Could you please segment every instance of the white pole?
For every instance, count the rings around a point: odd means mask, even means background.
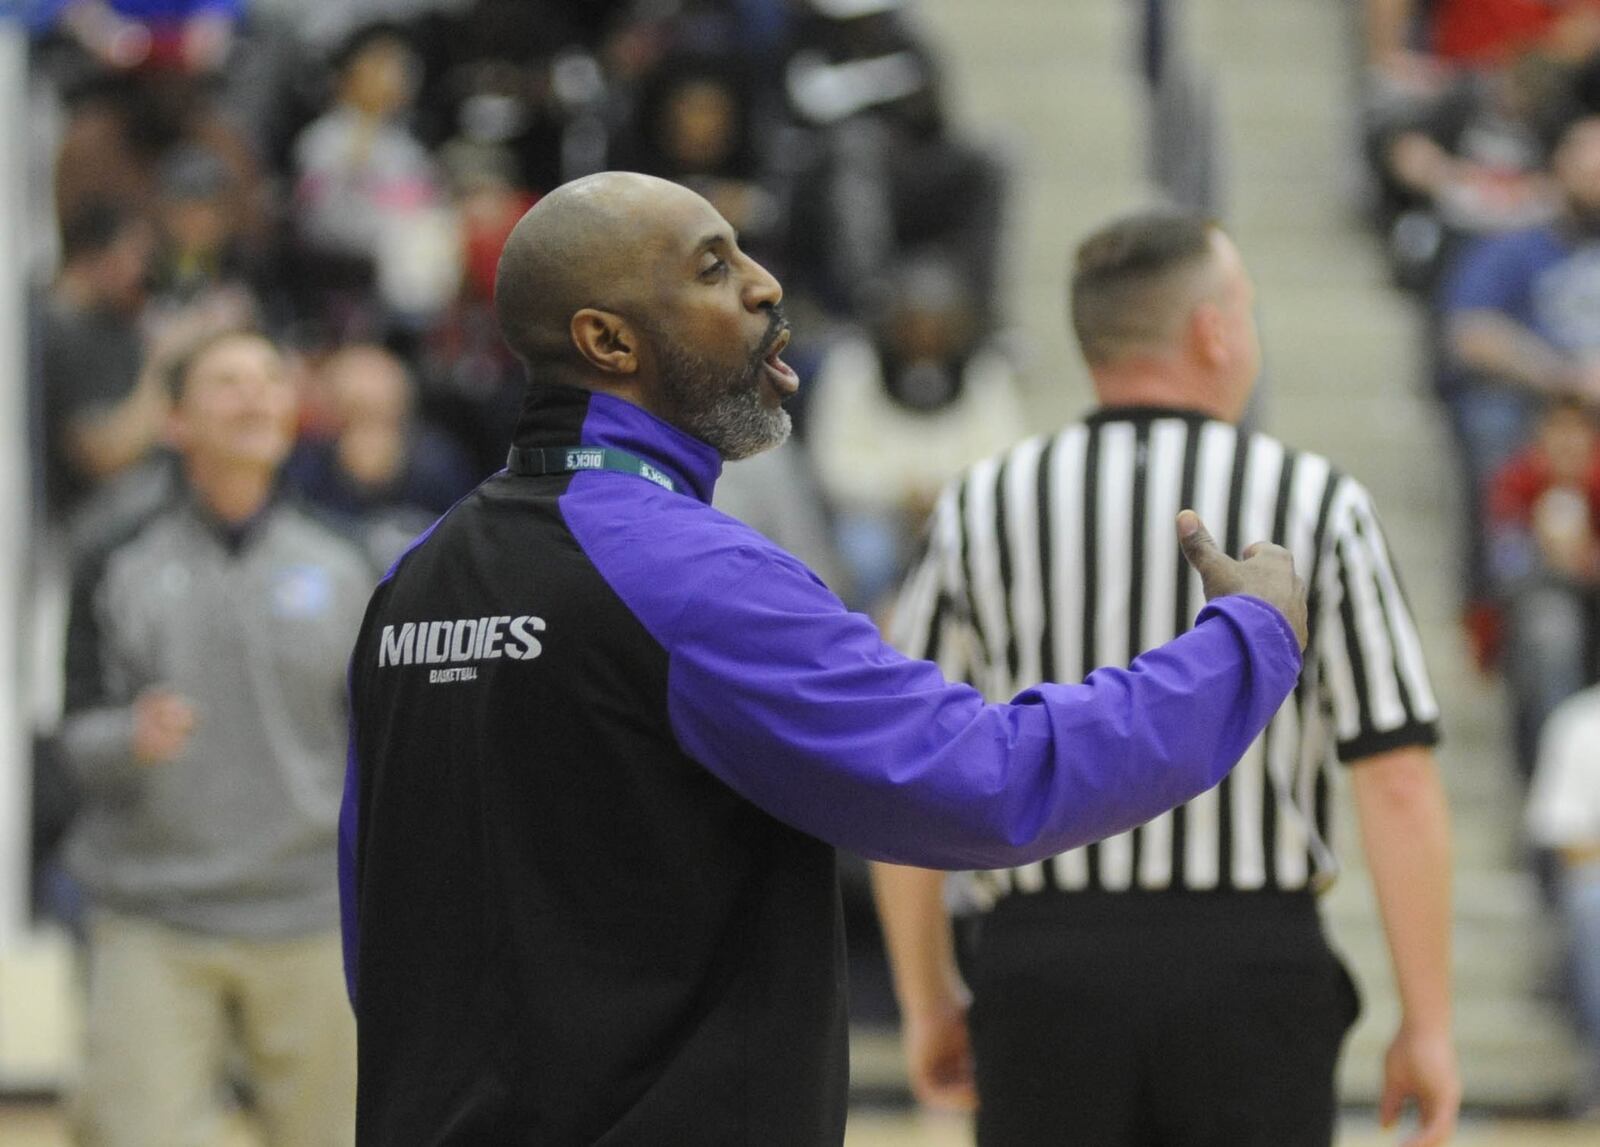
[[[28,917],[31,739],[22,693],[22,667],[30,645],[23,640],[23,602],[32,533],[29,488],[28,387],[25,324],[27,157],[27,71],[26,38],[20,20],[5,14],[16,7],[0,0],[0,954],[14,948],[26,933]]]

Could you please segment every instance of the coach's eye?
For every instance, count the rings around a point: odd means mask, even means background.
[[[699,273],[699,277],[708,281],[712,281],[722,278],[728,270],[728,265],[726,261],[717,256],[708,254],[708,262],[703,264]]]

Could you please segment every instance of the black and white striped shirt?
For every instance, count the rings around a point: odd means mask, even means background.
[[[905,652],[937,661],[949,678],[969,681],[992,699],[1008,698],[1039,681],[1079,682],[1098,665],[1126,666],[1132,658],[1190,628],[1205,601],[1200,581],[1177,548],[1174,520],[1180,508],[1195,508],[1225,551],[1236,555],[1252,541],[1270,540],[1288,548],[1308,586],[1310,634],[1300,685],[1221,786],[1131,832],[1022,868],[983,875],[979,891],[985,897],[1042,890],[1287,890],[1324,887],[1337,873],[1331,842],[1329,765],[1405,746],[1433,744],[1438,712],[1416,631],[1367,490],[1321,457],[1197,414],[1167,409],[1108,408],[1052,436],[1034,438],[968,471],[944,491],[930,523],[927,547],[898,601],[890,639]]]

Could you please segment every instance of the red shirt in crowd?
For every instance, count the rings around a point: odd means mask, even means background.
[[[1488,489],[1488,516],[1492,526],[1528,528],[1532,525],[1534,510],[1546,493],[1556,484],[1549,460],[1543,449],[1536,444],[1523,449],[1493,476]],[[1596,533],[1600,535],[1600,444],[1591,455],[1585,482],[1590,521]]]
[[[1462,64],[1489,64],[1501,61],[1534,44],[1551,31],[1564,16],[1579,8],[1591,8],[1600,16],[1600,0],[1436,0],[1431,24],[1431,49],[1437,55]]]

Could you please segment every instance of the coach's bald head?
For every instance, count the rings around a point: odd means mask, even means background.
[[[660,191],[643,178],[607,173],[560,186],[525,214],[507,240],[498,267],[495,297],[498,322],[510,348],[535,372],[577,364],[571,328],[573,315],[585,308],[637,311],[637,284],[628,274],[630,263],[636,266],[651,243]]]
[[[706,199],[674,183],[634,173],[606,172],[568,183],[548,194],[522,218],[507,241],[498,268],[495,309],[506,342],[527,367],[532,384],[561,383],[604,391],[635,403],[716,446],[728,458],[742,457],[783,440],[789,420],[779,403],[796,389],[797,380],[778,356],[788,338],[777,280],[740,250],[731,227]]]

